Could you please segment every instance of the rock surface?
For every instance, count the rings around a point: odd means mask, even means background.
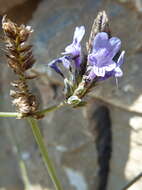
[[[2,1],[4,0],[0,0],[0,13],[3,14],[7,12],[7,11],[15,6],[19,5],[25,2],[27,0],[11,0],[13,1],[8,0]]]
[[[109,181],[108,190],[119,190],[139,173],[142,172],[142,163],[141,159],[142,149],[141,142],[142,118],[140,114],[142,113],[142,90],[141,81],[142,77],[141,72],[142,46],[141,31],[142,33],[141,14],[135,7],[134,1],[130,1],[133,6],[128,6],[128,1],[119,1],[89,0],[85,1],[77,0],[67,1],[63,0],[59,1],[48,1],[44,0],[39,5],[28,24],[32,25],[35,31],[33,36],[34,52],[38,63],[36,68],[42,72],[47,73],[45,64],[54,58],[59,57],[65,46],[71,42],[75,25],[85,25],[87,33],[83,43],[88,39],[89,34],[94,18],[99,10],[106,9],[111,21],[111,26],[114,36],[118,36],[122,41],[122,49],[126,50],[126,56],[125,65],[123,66],[124,76],[119,82],[119,89],[116,89],[115,80],[111,79],[98,86],[91,95],[95,97],[94,102],[100,99],[109,107],[112,120],[113,148]],[[97,182],[97,172],[98,168],[97,161],[97,154],[93,138],[88,129],[88,122],[84,113],[84,109],[78,109],[74,110],[66,107],[51,114],[41,122],[41,128],[44,138],[53,160],[57,169],[58,175],[63,185],[63,189],[76,190],[92,190]],[[40,154],[34,141],[30,130],[24,121],[6,120],[0,120],[3,132],[3,138],[10,133],[7,126],[11,126],[13,130],[21,150],[21,155],[26,165],[29,180],[34,189],[54,189],[41,160]],[[45,106],[58,102],[63,98],[61,94],[62,87],[59,86],[56,100],[52,99],[54,94],[46,78],[44,76],[41,80],[37,80],[33,85],[33,90],[39,95],[41,103]],[[1,106],[1,110],[10,110],[11,105],[9,97],[9,82],[13,76],[3,63],[1,66],[1,95],[2,99]],[[20,172],[14,154],[12,163],[7,161],[9,163],[8,170],[14,162],[12,169],[14,174],[14,179],[8,171],[8,178],[11,184],[20,184],[19,189],[23,187],[21,182],[21,178],[17,177]],[[142,182],[140,179],[136,184],[131,187],[130,190],[142,189]],[[4,182],[5,178],[0,178],[0,188],[7,187]],[[48,71],[48,75],[54,76],[63,83],[55,73]],[[10,151],[13,146],[8,143]],[[0,151],[7,151],[4,144],[4,149]],[[9,142],[8,136],[5,142]]]

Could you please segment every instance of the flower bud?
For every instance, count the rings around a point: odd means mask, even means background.
[[[70,96],[72,97],[68,98],[67,103],[75,106],[76,105],[80,103],[81,102],[81,98],[80,100],[77,96]]]

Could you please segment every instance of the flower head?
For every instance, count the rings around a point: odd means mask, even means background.
[[[76,27],[75,29],[72,43],[65,48],[65,52],[62,53],[63,57],[53,60],[49,65],[59,74],[64,77],[64,92],[66,99],[67,103],[73,105],[82,105],[82,98],[100,81],[105,80],[113,76],[117,78],[122,76],[124,74],[120,68],[124,61],[124,57],[125,51],[120,52],[121,44],[121,40],[116,37],[112,37],[109,29],[108,20],[106,13],[104,11],[99,13],[97,17],[94,21],[88,43],[87,43],[86,47],[88,52],[82,56],[81,53],[81,41],[85,33],[85,29],[84,26]],[[59,66],[60,62],[67,70],[67,74],[65,77],[62,72]]]
[[[120,78],[120,74],[122,77],[122,72],[121,72],[119,67],[123,62],[124,56],[124,52],[122,52],[122,53],[118,59],[117,63],[113,60],[115,56],[119,51],[121,46],[121,42],[119,38],[115,37],[111,37],[109,40],[108,34],[104,32],[99,32],[94,39],[93,45],[93,49],[91,53],[91,54],[88,55],[88,67],[87,69],[89,74],[88,77],[91,81],[96,77],[106,78],[106,76],[110,75],[119,76]]]

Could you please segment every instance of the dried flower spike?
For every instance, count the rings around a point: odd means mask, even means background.
[[[109,36],[110,38],[111,34],[109,26],[109,21],[107,15],[105,11],[100,11],[97,16],[93,23],[90,35],[89,40],[86,44],[86,47],[89,54],[92,50],[93,46],[93,42],[96,35],[100,32],[106,32]]]
[[[36,99],[36,97],[29,91],[27,81],[30,77],[26,77],[26,71],[32,67],[35,62],[35,60],[32,53],[32,46],[27,43],[27,41],[29,37],[33,31],[30,26],[21,25],[19,26],[10,20],[5,16],[4,16],[2,20],[2,26],[4,33],[4,38],[6,45],[6,49],[7,53],[6,54],[8,62],[8,63],[10,67],[18,77],[18,80],[15,81],[11,83],[17,90],[12,90],[10,93],[11,97],[14,98],[13,103],[16,107],[18,112],[20,113],[21,117],[33,116],[37,118],[36,113],[38,106]]]

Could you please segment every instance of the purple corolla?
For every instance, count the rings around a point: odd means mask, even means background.
[[[80,67],[81,61],[81,44],[80,44],[83,37],[85,33],[85,27],[83,26],[79,26],[81,27],[76,27],[75,29],[73,38],[73,42],[65,48],[65,52],[62,53],[64,56],[60,58],[53,60],[50,64],[49,62],[49,66],[55,70],[57,72],[62,75],[63,75],[59,67],[58,68],[58,63],[62,63],[65,68],[69,69],[71,66],[72,62],[74,62],[76,69]]]
[[[81,47],[80,43],[85,33],[85,27],[83,26],[79,26],[81,27],[76,27],[74,33],[73,40],[72,44],[68,45],[65,49],[65,52],[61,53],[65,55],[69,54],[73,56],[71,57],[76,57],[81,55]]]
[[[112,76],[119,77],[121,77],[123,74],[121,68],[120,70],[120,65],[123,63],[124,59],[124,51],[121,53],[116,63],[114,60],[113,60],[115,56],[119,51],[121,46],[121,42],[119,38],[115,37],[113,37],[109,38],[107,33],[103,32],[100,32],[95,36],[93,44],[93,48],[91,54],[88,55],[88,60],[87,71],[88,75],[87,78],[92,81],[97,77],[98,79],[103,80],[108,78]]]

